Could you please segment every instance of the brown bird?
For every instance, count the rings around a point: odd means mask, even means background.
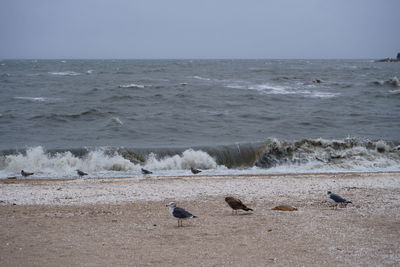
[[[192,167],[191,166],[191,171],[193,174],[197,174],[201,172],[201,170],[196,169]]]
[[[237,214],[237,210],[241,209],[247,211],[253,211],[253,209],[249,208],[245,205],[242,202],[242,201],[236,198],[232,197],[226,197],[225,200],[227,203],[232,209],[232,214],[235,211]]]
[[[34,173],[25,172],[24,170],[21,170],[21,175],[25,177],[27,177],[34,174]]]

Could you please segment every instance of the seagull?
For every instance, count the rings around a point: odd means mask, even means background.
[[[193,174],[197,174],[201,172],[201,170],[196,169],[192,167],[191,166],[191,171]]]
[[[141,168],[142,175],[143,174],[145,175],[152,174],[152,172],[148,170]]]
[[[21,175],[25,177],[27,177],[34,174],[34,173],[25,172],[24,170],[21,170]]]
[[[245,205],[242,202],[242,201],[236,198],[232,197],[226,197],[225,200],[227,203],[232,209],[232,214],[235,211],[237,214],[237,210],[240,209],[247,211],[253,211],[253,209],[249,208]]]
[[[352,202],[347,200],[336,194],[334,194],[330,191],[328,191],[326,197],[327,195],[328,201],[329,201],[335,205],[336,207],[341,204],[346,205],[349,203],[353,203]]]
[[[178,221],[178,227],[181,226],[183,226],[183,220],[186,219],[192,218],[196,218],[198,217],[191,214],[191,213],[187,211],[182,208],[176,206],[176,203],[172,202],[165,206],[170,208],[169,209],[169,210],[172,216],[176,218]]]
[[[78,169],[79,170],[76,170],[78,175],[81,177],[86,176],[84,175],[88,175],[88,174]]]

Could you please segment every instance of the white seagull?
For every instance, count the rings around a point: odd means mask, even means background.
[[[181,226],[183,226],[183,220],[186,219],[192,218],[196,218],[198,217],[191,214],[191,213],[182,208],[176,206],[176,203],[172,202],[166,205],[166,207],[168,207],[171,214],[174,217],[178,220],[178,227]]]
[[[327,199],[337,207],[339,205],[347,205],[348,203],[352,203],[352,202],[347,200],[336,194],[334,194],[330,191],[328,191],[326,197],[327,195]]]

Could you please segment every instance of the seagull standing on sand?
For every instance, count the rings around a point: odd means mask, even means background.
[[[191,171],[193,174],[197,174],[201,172],[201,170],[196,169],[192,167],[191,166]]]
[[[24,170],[21,170],[21,175],[25,177],[27,177],[34,174],[34,173],[25,172]]]
[[[84,175],[88,175],[88,174],[80,170],[76,170],[78,175],[81,177],[86,176]]]
[[[330,191],[328,191],[326,196],[327,196],[328,201],[329,201],[335,205],[336,209],[338,205],[345,205],[345,207],[348,203],[352,203],[352,202],[347,200],[336,194],[334,194]]]
[[[176,203],[172,202],[165,206],[169,208],[169,211],[173,217],[175,217],[178,221],[178,227],[181,226],[183,226],[183,220],[186,219],[192,218],[196,218],[198,217],[191,214],[191,213],[187,211],[182,208],[176,206]]]
[[[142,175],[143,174],[145,175],[152,174],[152,172],[148,170],[141,168]]]
[[[253,211],[253,209],[249,208],[245,205],[242,202],[242,201],[236,198],[232,197],[226,197],[225,200],[227,203],[232,209],[232,214],[235,211],[236,214],[239,209],[241,209],[247,211]]]

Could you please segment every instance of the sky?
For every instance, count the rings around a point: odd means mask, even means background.
[[[273,59],[376,59],[396,56],[400,49],[400,0],[200,0],[29,0],[0,0],[0,59],[195,59],[252,58]]]

